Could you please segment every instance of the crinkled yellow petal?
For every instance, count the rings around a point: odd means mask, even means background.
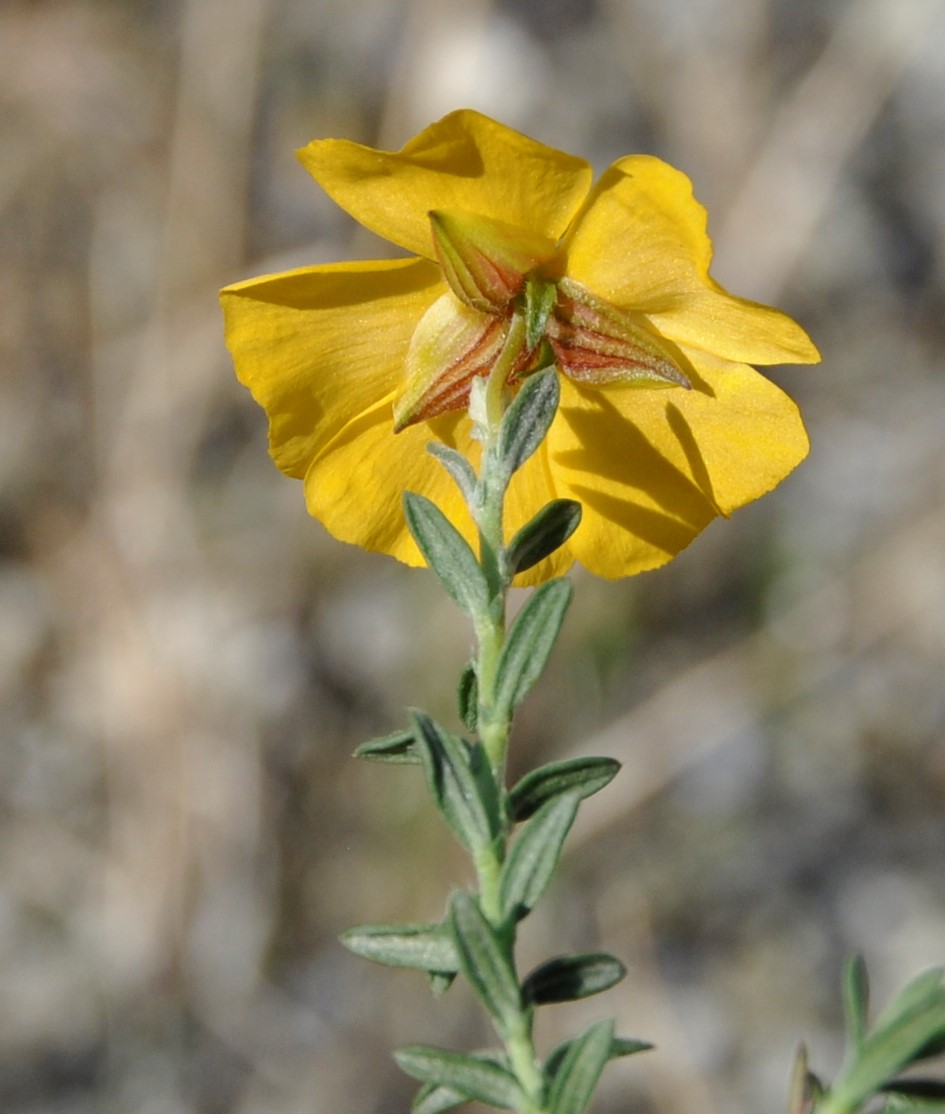
[[[548,454],[559,496],[578,499],[584,506],[582,524],[567,545],[578,560],[593,573],[610,578],[627,576],[662,565],[680,551],[718,514],[727,514],[768,492],[800,463],[808,453],[808,439],[796,405],[780,389],[751,368],[690,351],[686,353],[700,377],[691,390],[638,391],[628,388],[588,389],[561,378],[561,405],[549,434]]]
[[[368,550],[383,552],[413,566],[425,564],[405,524],[402,501],[405,490],[419,493],[434,501],[476,550],[478,537],[459,490],[442,465],[425,450],[430,441],[442,440],[472,461],[478,461],[479,447],[470,436],[470,423],[464,413],[453,413],[409,427],[395,436],[392,431],[392,393],[351,420],[322,450],[309,467],[304,481],[307,508],[335,537]]]
[[[569,276],[618,306],[648,314],[652,323],[667,339],[737,361],[756,364],[818,362],[820,354],[800,326],[780,311],[730,295],[708,275],[712,252],[705,209],[693,198],[691,182],[684,174],[651,156],[628,156],[613,164],[596,184],[566,240]]]
[[[226,337],[238,375],[270,418],[270,452],[280,470],[301,479],[319,450],[348,423],[390,393],[401,383],[410,339],[425,310],[446,290],[438,268],[424,259],[337,264],[304,269],[236,284],[221,291]],[[361,514],[371,505],[361,501]]]
[[[532,230],[557,241],[568,227],[590,187],[593,172],[585,161],[550,148],[474,111],[460,109],[423,130],[398,152],[385,152],[341,139],[316,140],[299,151],[299,159],[330,197],[360,223],[390,241],[428,259],[433,257],[432,232],[427,214],[434,210],[461,210]]]

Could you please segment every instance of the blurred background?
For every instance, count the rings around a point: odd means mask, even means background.
[[[414,1091],[389,1058],[392,1047],[421,1040],[468,1048],[490,1040],[464,987],[433,1003],[420,976],[364,965],[335,942],[351,923],[440,916],[449,888],[469,882],[464,862],[429,809],[416,771],[359,765],[348,756],[360,740],[401,727],[409,703],[456,723],[451,696],[470,634],[427,575],[334,542],[304,511],[301,490],[267,460],[264,418],[235,380],[222,340],[216,288],[252,274],[384,251],[324,198],[293,156],[312,137],[341,136],[392,149],[453,107],[473,106],[598,166],[631,151],[653,152],[686,170],[710,213],[717,279],[737,293],[784,307],[822,346],[823,365],[771,373],[803,405],[814,445],[810,460],[772,496],[711,528],[665,570],[608,585],[581,573],[564,640],[517,729],[514,771],[573,753],[616,754],[625,769],[581,814],[560,879],[524,931],[523,966],[563,949],[609,949],[628,962],[630,977],[606,996],[550,1012],[538,1022],[543,1048],[597,1017],[616,1014],[620,1033],[655,1040],[660,1050],[609,1067],[595,1110],[701,1114],[781,1108],[795,1043],[804,1038],[816,1069],[831,1075],[841,1056],[838,980],[844,955],[865,952],[879,1001],[919,968],[945,962],[945,61],[945,3],[932,0],[7,0],[0,7],[0,383],[0,1108],[7,1114],[396,1114]]]

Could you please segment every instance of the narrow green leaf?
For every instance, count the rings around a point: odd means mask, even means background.
[[[528,693],[544,669],[559,631],[572,595],[572,584],[564,578],[548,581],[534,591],[516,618],[502,649],[497,667],[496,702],[499,708],[513,711]]]
[[[906,1096],[918,1100],[924,1105],[928,1103],[937,1104],[945,1103],[945,1080],[930,1078],[923,1078],[911,1077],[891,1082],[882,1088],[883,1093]]]
[[[577,792],[582,799],[591,796],[610,783],[620,769],[620,762],[610,757],[582,757],[547,764],[536,769],[523,777],[512,789],[509,796],[509,812],[513,821],[518,822],[528,819],[547,801],[568,792]]]
[[[507,1070],[492,1062],[445,1049],[418,1045],[401,1049],[394,1053],[397,1063],[406,1074],[423,1082],[446,1088],[463,1096],[464,1100],[480,1101],[502,1109],[521,1109],[526,1097],[515,1077]]]
[[[937,1001],[945,1001],[945,989],[943,989],[943,979],[945,968],[933,968],[921,973],[910,981],[893,999],[877,1017],[874,1027],[876,1032],[891,1025],[896,1021],[917,1008],[923,1008]]]
[[[459,606],[471,616],[480,615],[488,603],[488,590],[484,575],[471,547],[434,503],[422,495],[407,491],[404,495],[404,510],[408,527],[429,566],[439,580],[444,589]]]
[[[405,730],[367,741],[359,745],[353,753],[354,757],[371,761],[392,764],[418,764],[422,761],[414,748],[414,732]]]
[[[528,1004],[538,1005],[576,1000],[602,992],[617,984],[626,975],[626,968],[618,959],[605,953],[586,953],[582,954],[556,957],[538,967],[527,976],[522,987],[523,1000]]]
[[[550,1083],[547,1105],[548,1114],[584,1114],[589,1104],[603,1069],[610,1057],[613,1035],[613,1021],[607,1020],[595,1023],[580,1037],[570,1043]]]
[[[843,979],[843,995],[844,1009],[851,1048],[855,1050],[861,1047],[866,1037],[869,1003],[869,984],[867,968],[862,956],[856,954],[846,963]]]
[[[477,485],[477,477],[470,463],[462,454],[440,442],[431,442],[426,447],[428,452],[436,458],[444,467],[456,484],[464,498],[467,505],[472,510],[475,504]]]
[[[490,844],[499,830],[500,818],[498,791],[480,745],[471,746],[440,727],[424,713],[414,711],[412,715],[415,725],[416,746],[422,758],[430,789],[438,808],[460,842],[467,850],[474,852]]]
[[[613,1037],[607,1060],[611,1060],[650,1050],[654,1047],[652,1043],[634,1038]],[[554,1048],[547,1058],[545,1065],[545,1075],[547,1080],[553,1080],[574,1040],[568,1040]]]
[[[512,848],[502,868],[500,879],[500,898],[503,915],[508,918],[521,919],[536,905],[543,895],[555,871],[564,841],[577,813],[580,797],[575,793],[562,795],[546,803],[525,826]]]
[[[854,1062],[844,1071],[831,1089],[835,1096],[840,1095],[843,1108],[856,1109],[903,1069],[913,1062],[928,1042],[945,1033],[945,1004],[938,1002],[919,1004],[897,1018],[885,1028],[879,1029],[862,1045]]]
[[[387,965],[412,968],[435,973],[449,974],[459,971],[459,961],[452,936],[443,924],[421,924],[375,925],[370,924],[355,927],[342,934],[340,940],[350,951],[364,958]]]
[[[521,996],[509,955],[493,928],[482,913],[476,900],[470,893],[458,892],[453,897],[451,904],[451,925],[462,972],[494,1022],[501,1036],[506,1033],[519,1021],[521,1014]]]
[[[581,521],[582,508],[580,503],[569,499],[558,499],[548,503],[514,535],[506,550],[506,559],[510,575],[525,571],[557,550],[573,533]]]
[[[450,1088],[432,1084],[425,1084],[416,1094],[411,1105],[411,1114],[440,1114],[457,1106],[466,1101],[465,1095]]]
[[[512,475],[535,451],[545,436],[554,418],[560,394],[556,368],[536,372],[527,378],[503,418],[499,433],[498,446],[499,457],[508,475]]]
[[[467,730],[473,734],[477,729],[478,717],[478,680],[474,666],[471,661],[464,669],[460,679],[457,691],[457,698],[460,718]]]

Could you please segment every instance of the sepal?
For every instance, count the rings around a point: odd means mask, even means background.
[[[498,357],[508,329],[507,322],[500,318],[482,314],[458,302],[449,294],[445,294],[430,306],[418,323],[407,349],[405,383],[393,403],[394,433],[399,432],[411,425],[447,412],[466,408],[472,382],[478,377],[486,376]]]
[[[574,381],[599,386],[613,384],[646,388],[673,387],[691,388],[691,383],[679,365],[678,359],[666,344],[636,315],[601,299],[573,280],[564,277],[558,284],[558,300],[554,314],[548,321],[547,333],[561,371]]]
[[[482,313],[501,314],[523,290],[527,274],[546,264],[555,257],[557,250],[552,240],[538,234],[475,214],[457,211],[437,210],[429,212],[435,252],[451,291],[464,304]]]

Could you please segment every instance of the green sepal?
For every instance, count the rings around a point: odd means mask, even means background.
[[[548,660],[561,626],[572,595],[571,581],[561,578],[546,582],[534,591],[516,618],[500,653],[497,669],[495,700],[497,706],[509,715],[524,698],[538,679]]]
[[[427,445],[427,451],[437,459],[443,466],[457,485],[468,507],[473,508],[476,502],[477,484],[477,477],[469,461],[459,452],[440,442],[432,442]]]
[[[462,972],[493,1021],[500,1035],[506,1034],[516,1026],[521,1016],[521,996],[516,977],[506,948],[482,912],[477,901],[471,894],[460,891],[453,895],[450,912],[450,922]]]
[[[461,1096],[463,1101],[478,1101],[503,1109],[522,1109],[526,1097],[516,1078],[506,1069],[491,1061],[449,1050],[429,1046],[415,1045],[394,1052],[395,1060],[405,1073],[422,1082],[445,1088]]]
[[[605,1020],[593,1025],[579,1037],[569,1043],[550,1082],[546,1105],[547,1114],[584,1114],[590,1102],[604,1067],[610,1058],[613,1039],[613,1021]]]
[[[863,956],[855,955],[846,964],[843,976],[843,1002],[848,1034],[851,1050],[859,1049],[866,1038],[869,1006],[869,984],[868,973]]]
[[[554,308],[557,297],[557,289],[555,283],[529,277],[525,285],[525,304],[526,346],[530,352],[537,346],[544,336],[549,318]]]
[[[576,1000],[594,995],[609,989],[618,983],[626,974],[626,968],[617,958],[605,953],[585,953],[556,957],[541,965],[529,974],[522,985],[522,994],[526,1005],[541,1005]]]
[[[454,940],[444,924],[406,924],[384,925],[367,924],[350,929],[339,937],[342,944],[356,955],[385,965],[417,969],[436,974],[451,975],[459,971],[459,962]]]
[[[527,819],[549,800],[568,792],[577,792],[582,799],[590,796],[602,789],[615,777],[621,766],[617,760],[607,757],[581,757],[546,764],[525,775],[510,791],[508,799],[509,814],[514,823]]]
[[[616,1059],[646,1051],[652,1050],[654,1045],[650,1042],[632,1038],[613,1037],[608,1056],[608,1060]],[[555,1047],[547,1057],[544,1069],[546,1080],[550,1081],[555,1077],[565,1056],[573,1043],[573,1040],[568,1040]]]
[[[469,744],[441,728],[425,713],[413,711],[416,747],[421,756],[431,793],[437,806],[449,826],[463,846],[472,853],[491,845],[500,829],[500,806],[497,788],[481,745]]]
[[[483,572],[470,546],[437,506],[424,496],[407,491],[403,498],[405,518],[411,533],[429,566],[447,593],[470,616],[480,615],[487,605],[489,592]]]
[[[506,550],[506,562],[509,575],[514,575],[532,567],[562,546],[574,532],[581,521],[582,509],[580,502],[568,499],[557,499],[548,503],[514,535]]]
[[[464,669],[457,688],[457,700],[460,719],[467,730],[471,733],[476,733],[478,722],[478,680],[474,665],[471,661]]]
[[[542,897],[554,874],[564,841],[576,815],[580,799],[576,792],[559,796],[547,802],[528,822],[515,842],[502,868],[499,885],[501,906],[504,918],[518,920],[526,916]]]
[[[370,761],[392,764],[419,764],[421,759],[415,748],[413,731],[403,730],[381,737],[369,740],[359,745],[353,753],[354,757]]]
[[[511,477],[535,451],[545,436],[554,418],[560,395],[556,369],[552,367],[532,374],[526,379],[503,417],[498,439],[498,457],[506,476]]]

